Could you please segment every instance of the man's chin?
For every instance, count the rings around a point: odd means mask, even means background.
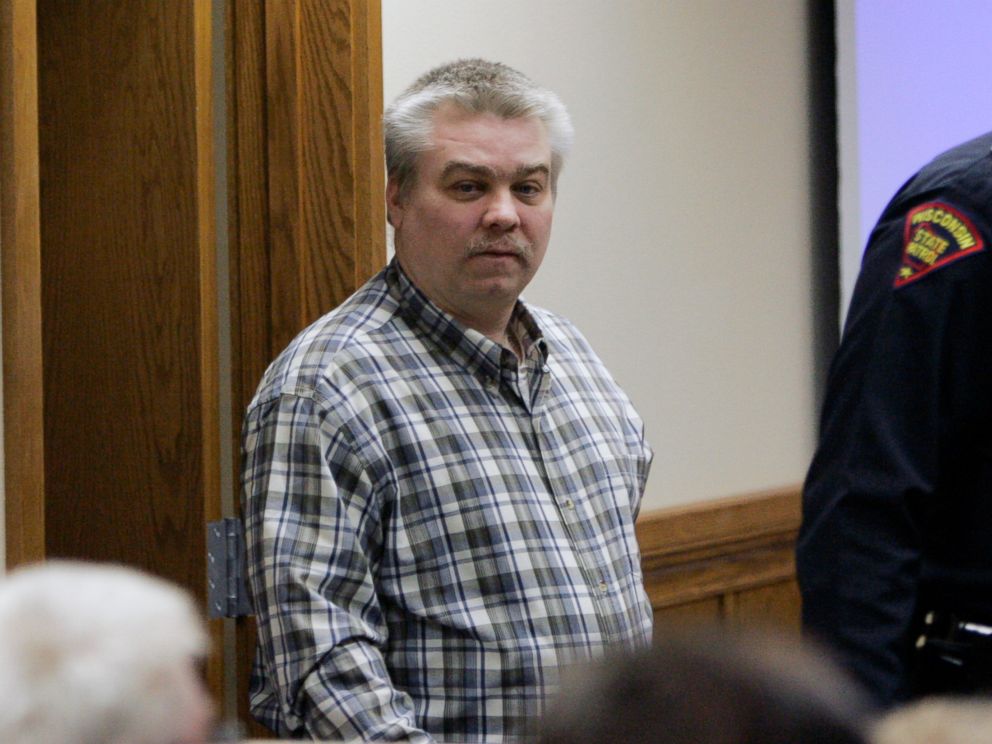
[[[510,300],[515,300],[533,277],[534,268],[528,260],[521,256],[508,254],[492,257],[487,254],[473,257],[469,260],[464,276],[468,279],[478,295],[493,298],[502,296]]]
[[[474,293],[480,297],[495,298],[503,297],[514,301],[522,290],[526,282],[520,272],[512,274],[476,274],[471,283]]]

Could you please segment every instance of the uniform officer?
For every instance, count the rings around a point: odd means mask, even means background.
[[[943,153],[911,178],[889,203],[870,236],[841,343],[830,371],[819,446],[806,479],[797,561],[805,631],[829,643],[884,706],[929,691],[974,690],[992,681],[986,640],[992,632],[992,256],[992,132]]]

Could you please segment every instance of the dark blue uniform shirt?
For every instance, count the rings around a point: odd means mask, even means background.
[[[832,363],[821,425],[821,441],[806,479],[797,560],[805,631],[826,641],[883,705],[909,698],[910,657],[920,614],[932,608],[952,610],[971,617],[992,621],[992,247],[992,136],[991,132],[940,155],[906,183],[887,206],[870,236],[839,349]]]

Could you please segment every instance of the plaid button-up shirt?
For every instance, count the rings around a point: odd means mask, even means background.
[[[513,740],[525,735],[555,685],[561,665],[595,655],[607,646],[649,642],[652,611],[643,587],[634,522],[651,460],[641,421],[599,359],[571,324],[550,313],[518,302],[513,321],[523,342],[525,360],[457,322],[426,299],[394,262],[337,309],[303,331],[268,369],[245,418],[243,500],[246,525],[250,584],[258,622],[259,644],[250,701],[255,716],[282,735],[351,740],[476,742]]]

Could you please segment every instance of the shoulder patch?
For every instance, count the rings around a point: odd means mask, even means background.
[[[905,221],[902,259],[894,283],[895,288],[904,286],[947,264],[972,254],[982,251],[985,247],[981,235],[972,222],[962,211],[944,202],[928,202],[917,207],[908,213]]]

